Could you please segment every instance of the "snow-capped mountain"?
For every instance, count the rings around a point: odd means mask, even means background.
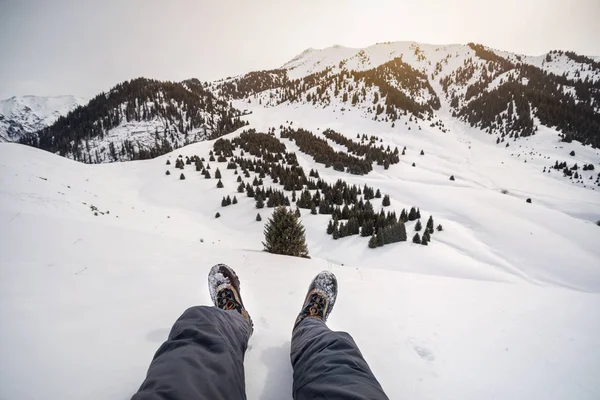
[[[106,95],[100,94],[86,107],[53,126],[24,138],[22,142],[86,162],[106,162],[153,157],[183,145],[223,134],[243,124],[242,112],[230,108],[232,100],[254,101],[266,108],[286,103],[302,104],[343,113],[351,112],[395,128],[417,129],[416,120],[425,121],[445,133],[451,119],[458,119],[493,136],[499,146],[510,147],[510,141],[535,134],[543,127],[555,129],[561,140],[600,146],[600,64],[599,59],[556,50],[541,56],[528,56],[492,49],[478,44],[458,45],[430,45],[411,42],[387,42],[360,49],[337,46],[319,50],[307,49],[278,69],[253,72],[240,76],[203,84],[196,79],[176,83],[139,79],[118,85]]]
[[[495,50],[478,44],[437,46],[408,42],[388,42],[361,49],[356,49],[337,46],[320,50],[308,49],[276,70],[258,72],[215,83],[214,88],[217,92],[232,98],[255,97],[260,104],[272,106],[286,102],[307,103],[320,107],[329,107],[341,112],[353,109],[366,117],[396,125],[397,119],[409,125],[415,118],[425,119],[445,131],[440,115],[442,102],[447,104],[453,118],[457,118],[496,136],[499,145],[509,146],[508,140],[533,135],[543,126],[557,129],[564,141],[575,140],[600,147],[600,63],[597,59],[569,52],[553,51],[537,58]]]
[[[64,116],[76,108],[85,104],[86,100],[82,98],[70,95],[49,97],[37,96],[14,96],[8,99],[0,100],[0,141],[17,141],[22,137],[37,131],[53,124],[59,117]]]
[[[102,93],[90,100],[88,104],[75,110],[51,125],[21,139],[21,143],[35,146],[82,162],[93,163],[121,161],[151,158],[163,154],[181,146],[225,134],[245,124],[240,119],[241,113],[224,101],[217,99],[195,78],[181,82],[164,82],[141,78],[119,84],[106,93]]]

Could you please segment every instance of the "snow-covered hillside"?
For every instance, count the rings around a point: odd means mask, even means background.
[[[64,116],[77,107],[83,105],[87,102],[84,98],[67,95],[63,96],[44,97],[42,96],[14,96],[8,99],[0,100],[0,141],[17,141],[24,135],[35,132],[54,123],[60,116]]]
[[[161,81],[143,78],[138,78],[120,83],[106,93],[101,93],[90,100],[86,105],[75,110],[66,117],[49,126],[23,138],[19,142],[47,150],[81,162],[92,163],[123,161],[152,158],[187,144],[233,131],[244,124],[240,117],[240,113],[223,100],[217,99],[196,79],[190,79],[180,82]]]
[[[239,177],[251,183],[257,172],[227,169],[228,162],[209,161],[215,141],[198,142],[152,160],[102,165],[86,165],[17,144],[0,144],[0,387],[0,398],[93,399],[128,398],[137,388],[156,349],[166,337],[172,323],[187,306],[210,303],[205,277],[213,263],[224,262],[235,268],[241,278],[243,299],[256,325],[245,360],[247,393],[249,399],[290,399],[292,378],[289,357],[291,328],[311,278],[322,269],[331,269],[338,277],[340,292],[329,326],[352,334],[390,399],[483,399],[597,399],[600,395],[600,249],[599,245],[600,191],[575,185],[541,169],[559,158],[598,165],[599,151],[575,142],[559,143],[553,130],[543,130],[506,148],[496,145],[494,138],[453,118],[447,103],[443,102],[438,115],[448,129],[446,133],[422,120],[412,121],[413,130],[398,122],[395,127],[352,113],[293,102],[267,108],[244,99],[232,102],[236,109],[248,109],[249,128],[273,134],[306,172],[314,168],[325,182],[343,181],[377,188],[392,199],[387,211],[418,206],[424,222],[430,214],[444,229],[426,246],[406,241],[370,250],[367,238],[355,235],[335,240],[324,232],[330,215],[312,215],[308,209],[301,209],[311,260],[262,253],[263,226],[273,209],[256,209],[255,200],[237,191]],[[367,175],[352,175],[318,163],[290,139],[281,139],[282,128],[305,128],[340,152],[344,148],[321,134],[328,127],[354,140],[363,133],[376,138],[378,144],[406,150],[396,165],[375,165]],[[198,156],[211,166],[211,179],[206,179],[190,164],[176,170],[175,160]],[[238,203],[221,207],[224,196],[237,196]],[[265,175],[263,187],[282,188]],[[217,188],[216,169],[221,171],[224,188]],[[230,141],[242,134],[240,129],[222,137]],[[415,232],[415,221],[405,224],[410,238]],[[382,200],[371,199],[375,211],[382,209]]]

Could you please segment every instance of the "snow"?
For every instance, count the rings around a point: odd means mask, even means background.
[[[343,177],[348,183],[372,186],[391,196],[393,210],[418,205],[425,221],[430,215],[444,227],[427,247],[407,242],[372,250],[367,247],[368,238],[350,237],[334,241],[325,232],[327,217],[301,210],[311,260],[262,253],[263,228],[272,210],[254,208],[254,200],[236,192],[236,176],[222,164],[210,162],[213,172],[219,166],[225,189],[216,189],[216,179],[205,179],[188,165],[183,182],[174,166],[176,156],[207,156],[213,142],[199,142],[153,160],[88,166],[19,144],[0,144],[0,398],[91,399],[130,398],[144,378],[150,360],[177,317],[190,305],[211,304],[206,279],[212,265],[222,262],[232,267],[240,277],[242,298],[256,326],[245,358],[247,395],[251,399],[291,399],[292,373],[289,358],[291,330],[311,281],[320,270],[335,272],[340,290],[328,326],[351,333],[390,398],[438,399],[491,398],[597,399],[600,395],[600,250],[596,222],[600,217],[600,191],[579,186],[540,170],[558,159],[598,163],[598,151],[576,143],[558,143],[556,131],[546,127],[532,138],[511,143],[509,149],[495,144],[495,138],[451,118],[444,100],[439,115],[450,131],[443,133],[420,120],[411,131],[398,122],[395,127],[365,118],[358,112],[335,112],[302,104],[286,104],[269,108],[240,101],[233,106],[251,111],[248,127],[262,131],[290,121],[319,135],[328,127],[352,138],[364,133],[384,139],[381,144],[408,148],[400,163],[385,171],[377,165],[367,176],[351,176],[317,164],[288,140],[281,141],[297,154],[300,165],[307,171],[314,167],[329,183]],[[221,208],[220,199],[237,194],[239,204]],[[522,160],[533,149],[542,155]],[[411,237],[415,223],[407,223],[407,231]],[[257,211],[264,221],[255,222]]]
[[[594,69],[587,63],[581,63],[573,60],[564,54],[550,53],[551,60],[547,61],[548,53],[537,56],[532,56],[512,53],[504,51],[489,49],[499,55],[508,59],[515,64],[520,62],[538,67],[544,71],[560,76],[565,75],[569,80],[583,81],[587,79],[596,82],[600,80],[600,70]],[[597,60],[595,57],[589,57],[593,60]]]
[[[77,107],[86,103],[85,99],[79,97],[68,95],[63,96],[46,97],[36,96],[14,96],[8,99],[0,100],[0,137],[2,141],[15,141],[19,139],[22,134],[31,133],[50,125],[56,121],[60,116],[64,116]]]

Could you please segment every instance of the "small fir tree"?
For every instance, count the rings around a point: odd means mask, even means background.
[[[218,211],[215,215],[215,218],[220,218],[220,216],[221,216],[219,212]]]
[[[219,178],[219,180],[216,186],[218,188],[223,188],[224,186],[221,180]]]
[[[184,174],[182,173],[181,172],[180,179],[181,180],[185,180],[186,179]]]
[[[432,217],[431,214],[427,222],[426,228],[426,232],[427,232],[430,234],[434,233],[434,222]]]
[[[327,226],[326,233],[329,235],[333,234],[334,228],[334,226],[332,220],[330,219]]]
[[[305,239],[305,232],[304,228],[299,220],[292,211],[288,210],[284,207],[277,207],[266,224],[264,229],[265,241],[263,242],[264,250],[271,253],[309,258],[308,250]]]
[[[377,237],[377,245],[378,247],[382,247],[385,243],[385,239],[383,229],[381,228],[379,228],[377,232],[376,239]]]
[[[383,198],[382,202],[382,206],[387,207],[385,206],[390,206],[390,204],[391,204],[389,195],[385,195]]]
[[[169,170],[167,170],[166,173],[166,175],[170,175],[171,174]]]
[[[222,178],[221,173],[218,167],[215,172],[215,179],[220,179]]]
[[[262,221],[262,219],[260,213],[257,213],[256,217],[256,221],[258,222]]]
[[[232,200],[232,204],[237,204],[238,202],[237,198],[236,197],[235,195]]]
[[[421,242],[421,239],[419,234],[418,233],[414,233],[416,234],[413,237],[413,243],[418,244],[422,243]]]
[[[417,231],[417,232],[421,231],[422,227],[421,222],[420,220],[417,220],[417,223],[415,225],[415,231]]]
[[[369,240],[368,245],[368,247],[372,249],[378,247],[377,243],[377,239],[375,234],[373,234]]]

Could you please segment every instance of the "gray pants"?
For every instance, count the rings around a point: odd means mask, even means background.
[[[187,309],[174,325],[166,342],[158,349],[149,368],[146,378],[132,400],[239,400],[246,399],[243,359],[250,334],[249,325],[237,311],[224,311],[215,307],[198,306]],[[320,319],[306,318],[293,331],[291,347],[291,360],[294,371],[293,398],[297,400],[320,399],[336,400],[363,399],[375,400],[388,399],[350,335],[346,333],[331,331]]]

